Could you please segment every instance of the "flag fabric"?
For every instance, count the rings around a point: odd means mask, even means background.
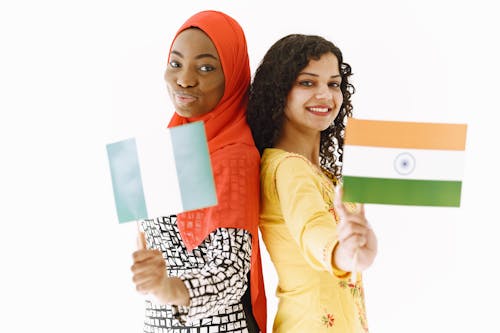
[[[144,194],[138,157],[136,140],[132,138],[108,145],[107,148],[111,174],[112,176],[112,183],[115,200],[115,204],[120,223],[145,218],[147,218],[147,211]]]
[[[203,122],[194,122],[188,124],[111,143],[106,146],[110,168],[115,204],[119,222],[123,223],[146,218],[169,215],[216,205],[217,201],[211,164]]]
[[[467,126],[463,124],[408,122],[365,120],[349,118],[346,126],[342,175],[343,173],[344,200],[354,202],[405,205],[460,207],[460,202],[465,154],[466,132]]]

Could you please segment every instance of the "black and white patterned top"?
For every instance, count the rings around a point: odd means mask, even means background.
[[[166,261],[169,276],[174,276],[180,278],[188,288],[190,299],[190,306],[163,305],[147,300],[144,332],[166,332],[170,333],[199,332],[252,332],[250,328],[253,317],[247,319],[243,303],[243,297],[248,288],[248,273],[250,269],[251,249],[251,236],[249,232],[243,229],[219,228],[215,230],[196,248],[192,252],[188,252],[181,238],[176,221],[176,215],[142,221],[142,228],[145,234],[148,248],[161,250]]]

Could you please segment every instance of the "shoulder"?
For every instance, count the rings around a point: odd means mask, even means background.
[[[278,173],[289,173],[293,174],[297,172],[304,172],[308,173],[312,171],[312,167],[311,164],[304,156],[279,149],[272,148],[270,149],[265,149],[261,161],[261,168],[262,172],[266,173],[270,173],[274,175]]]
[[[225,146],[215,151],[211,155],[211,159],[213,163],[226,163],[231,161],[241,163],[251,164],[260,163],[260,156],[257,147],[242,143],[236,143],[229,145]]]

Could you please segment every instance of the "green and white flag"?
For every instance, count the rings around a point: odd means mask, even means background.
[[[203,122],[194,122],[161,131],[108,144],[107,148],[117,215],[120,223],[133,221],[146,218],[153,218],[216,205],[217,201],[213,176]]]
[[[460,206],[460,200],[465,156],[466,124],[428,123],[363,120],[350,118],[347,122],[344,149],[343,172],[344,200],[354,202],[406,205],[437,206]]]

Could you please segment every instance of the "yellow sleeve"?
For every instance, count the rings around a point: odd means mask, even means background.
[[[338,276],[347,274],[346,272],[333,268],[332,259],[333,250],[338,242],[335,219],[329,211],[322,194],[321,180],[306,160],[297,156],[289,156],[281,161],[276,169],[275,177],[277,194],[285,223],[293,238],[297,243],[306,261],[316,270],[325,270]]]

